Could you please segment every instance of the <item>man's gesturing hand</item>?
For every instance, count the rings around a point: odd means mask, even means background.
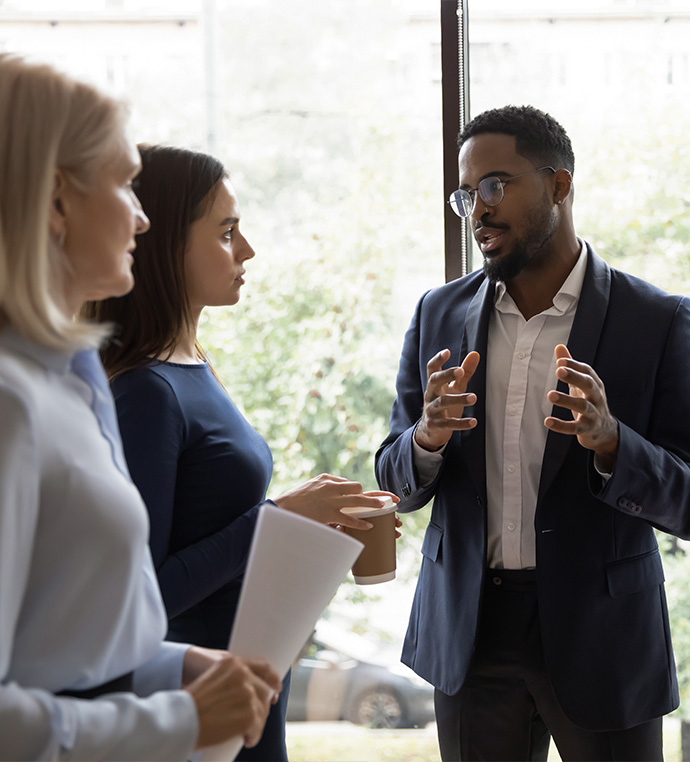
[[[468,383],[477,368],[480,358],[479,354],[475,351],[470,352],[465,358],[460,367],[455,366],[445,369],[441,368],[450,357],[450,350],[444,349],[433,357],[427,364],[427,374],[428,382],[424,397],[424,404],[421,418],[415,432],[415,441],[423,448],[431,451],[438,450],[449,441],[453,431],[470,429],[477,425],[476,418],[463,418],[464,406],[476,404],[476,394],[466,392]]]
[[[573,421],[566,421],[550,416],[545,419],[544,424],[549,429],[562,434],[576,435],[580,444],[587,449],[594,451],[597,456],[597,464],[601,470],[611,472],[614,468],[619,444],[618,423],[609,411],[604,384],[593,369],[587,364],[575,361],[566,347],[560,343],[555,349],[557,364],[556,374],[558,379],[568,384],[569,394],[564,394],[552,389],[546,397],[551,403],[570,410],[573,415]]]

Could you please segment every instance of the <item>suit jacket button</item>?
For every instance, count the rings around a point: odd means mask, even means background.
[[[498,576],[494,576],[492,580],[493,584],[497,585],[501,585],[502,584],[502,580],[501,577]]]

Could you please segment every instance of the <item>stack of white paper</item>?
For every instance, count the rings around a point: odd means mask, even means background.
[[[253,540],[229,646],[230,651],[239,656],[265,659],[281,676],[285,675],[310,635],[316,622],[363,548],[362,543],[332,528],[267,504],[261,507]],[[242,747],[242,740],[238,738],[203,751],[202,762],[232,762]]]

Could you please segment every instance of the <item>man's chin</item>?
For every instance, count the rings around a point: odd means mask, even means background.
[[[527,258],[522,250],[514,250],[503,255],[496,254],[493,256],[484,256],[483,267],[483,271],[486,277],[493,283],[509,281],[520,273],[527,263]]]

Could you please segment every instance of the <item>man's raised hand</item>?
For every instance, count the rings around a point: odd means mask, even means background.
[[[471,429],[477,425],[477,419],[463,417],[465,407],[476,403],[477,399],[475,393],[467,393],[467,386],[478,366],[480,359],[479,352],[473,351],[466,356],[461,365],[443,369],[451,354],[447,348],[435,355],[427,364],[427,387],[425,393],[422,415],[415,431],[415,440],[422,448],[432,451],[438,450],[446,444],[454,431]]]

